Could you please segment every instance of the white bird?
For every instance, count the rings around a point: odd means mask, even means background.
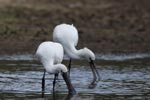
[[[52,74],[56,75],[54,76],[53,87],[53,93],[55,90],[54,91],[55,86],[55,82],[58,76],[58,73],[62,73],[62,76],[64,80],[65,81],[69,91],[69,94],[74,94],[75,92],[75,90],[71,83],[71,82],[68,76],[68,70],[66,66],[62,64],[61,63],[63,59],[64,51],[62,45],[58,43],[47,41],[42,43],[41,43],[38,48],[36,52],[36,55],[43,65],[45,69],[44,72],[42,80],[42,91],[46,90],[45,89],[45,72],[47,72],[51,74]]]
[[[100,79],[100,76],[95,66],[94,62],[95,58],[95,54],[89,49],[85,47],[83,49],[77,50],[76,47],[78,43],[78,32],[76,28],[72,25],[66,24],[59,24],[61,25],[57,25],[54,29],[53,34],[53,41],[57,42],[61,44],[62,44],[63,47],[66,55],[70,58],[69,66],[68,67],[70,73],[71,64],[71,60],[74,59],[87,59],[90,64],[91,70],[92,68],[93,75],[94,79],[93,77],[93,82],[94,82]]]

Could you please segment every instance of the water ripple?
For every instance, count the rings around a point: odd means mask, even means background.
[[[89,86],[92,81],[93,78],[92,73],[90,67],[89,67],[85,65],[74,64],[71,70],[71,79],[73,84],[79,95],[81,95],[85,98],[87,98],[82,95],[88,94],[88,97],[90,97],[89,95],[94,95],[98,96],[100,95],[102,96],[97,98],[100,98],[104,96],[102,95],[113,96],[127,96],[132,95],[133,97],[132,96],[133,99],[137,98],[141,98],[148,97],[150,92],[150,67],[149,65],[145,66],[141,66],[141,64],[137,64],[133,66],[129,64],[125,64],[124,66],[114,65],[104,65],[98,66],[98,71],[100,72],[101,80],[94,86],[96,87],[90,88]],[[34,94],[35,93],[39,94],[41,91],[41,81],[43,73],[43,67],[37,63],[31,63],[31,64],[27,62],[18,64],[18,61],[17,63],[13,62],[13,66],[9,65],[0,64],[0,91],[2,91],[3,96],[4,94],[3,93],[14,93],[18,93],[17,98],[19,94],[22,98],[24,96],[26,97],[25,93],[30,93]],[[52,84],[54,75],[49,75],[51,74],[46,73],[46,82],[45,87],[46,85],[46,91],[45,89],[46,94],[52,94]],[[56,86],[56,91],[60,93],[67,93],[66,85],[62,78],[61,74],[59,74],[59,79]],[[93,100],[94,96],[92,96],[91,100],[92,98]]]

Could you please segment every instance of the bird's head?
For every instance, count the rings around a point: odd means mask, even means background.
[[[86,48],[83,48],[81,53],[80,54],[81,58],[87,59],[89,61],[93,60],[94,62],[95,58],[95,54],[89,49],[85,47]]]
[[[95,54],[89,49],[85,47],[84,49],[83,47],[83,55],[82,56],[86,58],[88,61],[93,72],[94,74],[95,72],[94,78],[97,78],[99,82],[100,78],[100,76],[98,70],[96,69],[95,58]],[[95,79],[92,83],[92,85],[94,81],[95,83]]]
[[[68,70],[66,66],[62,64],[57,64],[57,66],[56,64],[54,68],[53,66],[53,73],[60,73],[60,72],[64,73],[68,72]]]
[[[100,76],[98,70],[96,68],[95,61],[94,63],[95,59],[95,54],[89,49],[85,47],[86,48],[80,49],[79,53],[80,51],[80,57],[86,59],[87,59],[94,74],[94,78],[96,78],[97,76],[98,80],[100,80]],[[95,75],[96,75],[96,76],[95,77]]]

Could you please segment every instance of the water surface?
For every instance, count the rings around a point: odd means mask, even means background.
[[[1,57],[0,64],[0,99],[11,100],[64,100],[68,99],[75,100],[108,100],[110,99],[115,100],[119,99],[128,100],[146,100],[150,99],[150,60],[149,55],[142,55],[141,56],[137,55],[133,57],[132,55],[124,55],[126,56],[120,55],[111,55],[107,56],[101,55],[97,57],[98,59],[96,62],[99,73],[100,71],[101,80],[93,87],[88,87],[92,81],[92,73],[89,66],[87,62],[82,60],[78,61],[73,61],[73,65],[71,71],[71,79],[73,84],[75,88],[78,93],[71,98],[67,98],[67,91],[66,86],[60,74],[59,76],[59,80],[57,81],[55,98],[52,92],[52,84],[54,76],[47,73],[46,76],[46,85],[45,96],[43,99],[41,96],[41,80],[43,73],[43,68],[41,64],[37,61],[36,61],[34,57],[30,55],[18,56],[9,56]],[[68,61],[66,59],[63,63],[67,65]]]

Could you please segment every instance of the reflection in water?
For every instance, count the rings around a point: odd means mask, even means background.
[[[63,99],[61,100],[69,100],[75,95],[71,94],[69,94]],[[52,94],[53,100],[57,100],[57,95],[55,91],[53,91]],[[41,96],[43,98],[45,98],[45,93],[46,92],[42,91]]]
[[[62,100],[71,100],[71,98],[75,95],[69,94],[67,95],[65,95],[67,96],[61,99]],[[53,100],[58,100],[56,93],[55,92],[51,95],[53,95]]]
[[[90,89],[94,89],[97,85],[97,83],[92,81],[89,85],[88,88]]]

